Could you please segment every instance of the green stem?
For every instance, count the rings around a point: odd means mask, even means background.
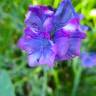
[[[43,86],[42,95],[40,96],[46,96],[47,84],[47,73],[46,69],[44,69],[44,73],[43,82],[42,81]]]
[[[74,83],[73,84],[72,95],[70,96],[76,96],[76,94],[80,81],[82,71],[82,67],[80,65],[79,67],[76,74],[75,75]]]

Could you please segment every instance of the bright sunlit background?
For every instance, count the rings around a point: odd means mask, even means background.
[[[28,67],[26,53],[22,52],[21,51],[17,46],[18,39],[20,38],[23,33],[24,25],[24,18],[30,4],[41,4],[53,7],[56,9],[61,1],[62,0],[0,0],[0,96],[96,96],[96,67],[90,68],[82,68],[80,61],[78,58],[74,58],[73,60],[64,62],[60,62],[52,69],[46,70],[46,73],[44,73],[41,67],[32,68]],[[96,52],[96,0],[71,0],[73,5],[75,9],[78,13],[82,13],[84,16],[84,18],[81,23],[88,26],[87,37],[83,42],[83,44],[81,50],[93,51]]]

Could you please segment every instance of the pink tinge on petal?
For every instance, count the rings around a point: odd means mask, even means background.
[[[80,19],[78,18],[73,18],[68,22],[74,25],[75,24],[76,25],[80,24]]]
[[[50,40],[50,34],[48,32],[44,32],[44,34],[45,38]]]
[[[50,9],[46,6],[41,5],[35,6],[30,5],[29,7],[29,11],[31,11],[38,15],[39,16],[41,15],[39,14],[44,14],[49,16],[53,15],[54,12],[50,10],[48,10]]]
[[[63,30],[67,31],[72,32],[79,28],[80,27],[79,23],[79,19],[78,18],[74,18],[70,20],[63,28]]]
[[[50,40],[50,34],[47,32],[42,32],[39,34],[39,38],[40,37],[44,39]]]

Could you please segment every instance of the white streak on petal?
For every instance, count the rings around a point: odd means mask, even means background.
[[[74,31],[76,29],[76,25],[71,24],[68,24],[62,28],[65,30],[68,31]]]
[[[35,52],[37,53],[34,53],[28,56],[28,63],[30,67],[33,67],[38,65],[38,61],[40,57],[40,52]]]
[[[27,21],[30,17],[31,13],[31,11],[27,11],[29,12],[25,15]]]

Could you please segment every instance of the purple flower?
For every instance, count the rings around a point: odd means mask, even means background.
[[[96,53],[92,52],[88,53],[89,52],[83,52],[80,57],[81,61],[81,65],[86,68],[90,68],[96,66]]]
[[[86,35],[83,31],[86,31],[84,30],[85,28],[85,27],[80,25],[80,23],[81,15],[78,15],[75,11],[72,5],[70,0],[64,0],[60,5],[55,14],[55,21],[54,19],[55,31],[56,31],[55,34],[54,38],[57,48],[56,60],[69,60],[76,56],[79,56],[80,54],[81,41],[86,37]]]
[[[56,59],[59,60],[67,60],[71,59],[76,56],[79,56],[80,55],[80,51],[81,43],[83,42],[81,42],[86,36],[86,35],[82,30],[80,24],[79,16],[78,18],[76,17],[71,19],[70,19],[66,25],[60,29],[56,31],[58,32],[55,33],[55,41],[57,48],[57,52]]]
[[[30,67],[44,64],[48,64],[49,67],[53,66],[56,52],[55,48],[55,44],[53,42],[50,38],[50,36],[49,32],[51,28],[50,22],[51,18],[50,17],[53,13],[53,11],[49,10],[47,7],[43,6],[30,6],[29,9],[28,13],[27,13],[25,21],[26,27],[24,31],[24,34],[19,41],[19,43],[18,44],[21,49],[27,52],[28,56],[28,63]]]
[[[26,13],[25,23],[26,27],[25,27],[23,36],[21,38],[18,43],[18,46],[28,54],[28,63],[30,67],[35,66],[47,64],[51,67],[54,65],[55,61],[62,60],[68,60],[76,56],[79,56],[80,54],[80,49],[82,38],[83,40],[86,36],[84,32],[82,31],[85,29],[83,25],[82,27],[80,24],[80,17],[75,11],[72,5],[70,0],[63,0],[60,5],[56,11],[56,13],[53,8],[49,9],[48,7],[39,5],[35,6],[29,6],[29,9],[27,15]]]

